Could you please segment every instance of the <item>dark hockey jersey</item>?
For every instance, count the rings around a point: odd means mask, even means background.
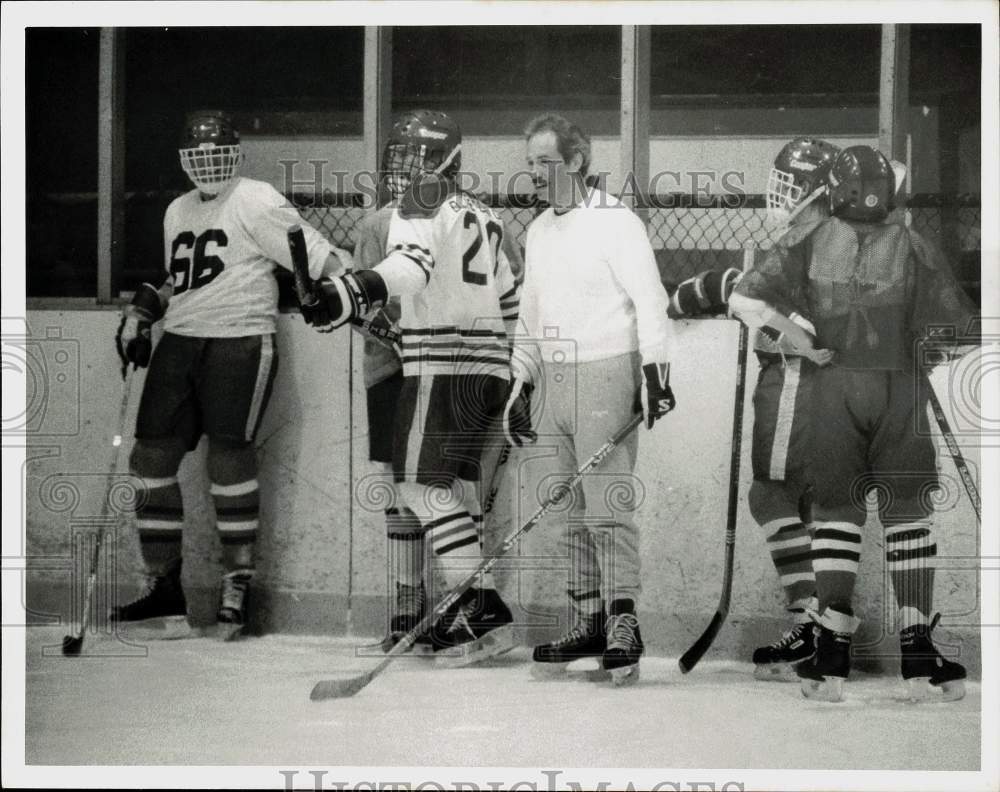
[[[934,326],[955,325],[961,334],[977,312],[959,287],[945,258],[930,242],[905,225],[902,213],[896,213],[880,224],[855,223],[832,217],[807,223],[790,230],[741,281],[736,290],[745,296],[764,300],[787,315],[794,311],[809,317],[816,327],[816,347],[835,350],[835,364],[848,368],[867,369],[911,370],[916,346]]]

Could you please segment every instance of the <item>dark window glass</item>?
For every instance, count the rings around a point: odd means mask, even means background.
[[[27,269],[26,288],[28,296],[94,296],[96,292],[97,249],[96,207],[98,140],[98,88],[99,30],[76,28],[31,28],[26,31],[26,127]]]
[[[177,146],[185,114],[191,110],[217,108],[229,111],[244,137],[252,135],[329,137],[362,135],[363,27],[237,28],[132,28],[126,32],[126,192],[126,270],[117,288],[128,291],[144,280],[158,278],[163,263],[162,220],[167,205],[177,192],[191,188],[178,163]]]
[[[393,28],[393,104],[396,111],[422,106],[442,110],[454,115],[467,135],[519,135],[530,116],[549,109],[575,113],[573,118],[592,134],[617,134],[620,81],[621,30],[618,26],[517,27]]]

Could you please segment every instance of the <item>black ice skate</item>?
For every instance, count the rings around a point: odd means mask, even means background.
[[[512,621],[512,614],[495,589],[470,588],[459,600],[439,621],[432,630],[432,638],[435,651],[436,663],[445,667],[459,667],[466,666],[509,651],[515,647]]]
[[[164,576],[147,578],[145,589],[139,598],[127,604],[113,607],[108,615],[115,628],[123,637],[133,640],[169,640],[190,637],[192,632],[187,619],[186,602],[180,579],[181,567],[179,563]]]
[[[807,612],[818,609],[818,600],[814,597],[796,600],[787,609],[796,623],[771,645],[755,648],[751,659],[755,665],[754,678],[764,681],[780,681],[795,682],[798,678],[794,670],[797,664],[813,656],[815,652],[815,640],[812,621]]]
[[[219,640],[226,641],[236,640],[241,636],[246,619],[246,611],[248,600],[248,592],[253,573],[249,571],[243,570],[228,573],[223,576],[220,600],[220,606],[217,612],[217,621],[216,636]]]
[[[422,582],[416,586],[396,582],[396,605],[390,620],[388,633],[379,645],[381,651],[388,653],[401,639],[418,625],[425,615],[426,600],[424,586]],[[433,656],[433,647],[429,635],[426,633],[418,638],[408,651],[415,655]]]
[[[957,701],[965,696],[964,680],[966,676],[966,669],[960,664],[944,659],[931,641],[930,635],[941,615],[936,613],[930,624],[917,624],[902,630],[900,634],[901,658],[901,673],[906,684],[910,700],[915,702],[934,698],[940,695],[940,701]]]
[[[637,618],[634,612],[634,603],[630,600],[618,600],[611,603],[610,614],[606,624],[607,644],[602,661],[603,668],[610,673],[614,684],[618,686],[635,683],[639,677],[639,661],[644,649]]]
[[[588,679],[608,678],[609,674],[601,666],[600,662],[585,664],[579,662],[589,658],[602,658],[607,646],[607,639],[605,630],[606,614],[601,611],[593,614],[579,616],[577,623],[567,634],[552,642],[534,647],[532,672],[534,676],[544,678],[562,675],[576,666],[586,665],[589,667],[579,669],[585,673]]]
[[[827,607],[821,615],[811,614],[816,621],[814,628],[816,647],[814,655],[796,666],[796,671],[801,680],[801,689],[804,696],[811,699],[833,702],[844,701],[844,684],[850,673],[852,637],[861,621],[852,615]]]

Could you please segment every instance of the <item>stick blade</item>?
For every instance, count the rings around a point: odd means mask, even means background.
[[[345,679],[337,679],[321,680],[315,684],[310,694],[310,700],[315,701],[352,697],[369,684],[374,676],[370,671],[358,676]]]
[[[705,631],[698,639],[682,656],[678,662],[681,672],[686,674],[694,668],[711,646],[725,619],[725,613],[717,611]]]
[[[83,644],[83,636],[66,635],[63,640],[62,644],[61,651],[64,656],[78,656],[81,652]]]

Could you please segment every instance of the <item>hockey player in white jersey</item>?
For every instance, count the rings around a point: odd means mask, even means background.
[[[502,248],[504,228],[498,216],[475,197],[457,189],[453,177],[460,165],[461,136],[457,124],[445,114],[424,110],[406,114],[394,126],[391,143],[395,171],[409,173],[411,181],[390,221],[385,258],[373,268],[318,282],[314,289],[323,309],[310,317],[314,326],[339,326],[386,304],[390,297],[400,297],[403,382],[396,418],[392,470],[400,492],[420,522],[446,587],[454,588],[480,560],[478,480],[482,453],[488,432],[504,406],[510,378],[509,330],[518,311],[518,286]],[[512,616],[488,574],[465,594],[432,630],[433,645],[457,666],[513,648]]]
[[[305,230],[311,272],[317,277],[347,268],[350,255],[336,249],[300,218],[296,210],[269,184],[237,175],[242,156],[239,135],[230,117],[219,110],[188,115],[179,152],[180,164],[195,188],[171,202],[164,217],[165,277],[160,287],[144,282],[124,310],[116,341],[124,366],[149,367],[140,403],[129,469],[144,485],[135,519],[149,583],[139,600],[112,608],[111,618],[132,636],[169,637],[187,633],[186,603],[181,584],[181,545],[184,516],[177,473],[182,457],[196,447],[202,434],[208,435],[207,469],[221,543],[224,573],[217,616],[220,638],[237,637],[247,620],[247,592],[255,571],[254,550],[259,514],[257,463],[252,442],[269,398],[277,362],[274,338],[279,290],[273,274],[276,266],[292,269],[286,231],[295,223]],[[162,319],[164,332],[153,354],[151,326]]]

